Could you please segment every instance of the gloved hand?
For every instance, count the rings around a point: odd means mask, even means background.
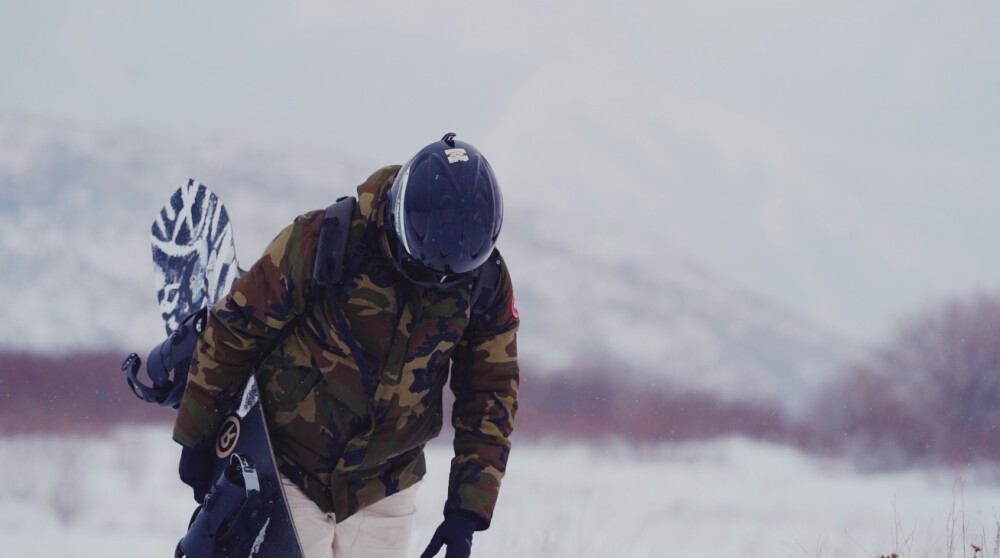
[[[471,551],[473,534],[479,521],[478,517],[468,513],[459,511],[447,514],[445,519],[436,530],[427,548],[420,558],[430,558],[436,555],[443,545],[448,546],[445,558],[469,558]]]
[[[183,446],[179,466],[179,474],[181,481],[193,488],[194,498],[199,504],[203,503],[206,493],[210,490],[212,483],[211,472],[215,459],[213,454],[200,450]]]

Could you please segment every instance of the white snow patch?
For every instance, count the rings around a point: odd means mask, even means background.
[[[913,557],[948,555],[949,532],[955,536],[954,552],[968,550],[971,543],[991,548],[996,533],[1000,486],[983,470],[908,471],[879,474],[859,474],[843,462],[814,458],[790,448],[736,438],[637,449],[623,444],[600,446],[516,443],[492,528],[474,536],[476,558],[520,556],[628,557],[673,557],[876,556],[897,551]],[[171,441],[168,426],[124,428],[107,437],[16,436],[0,438],[0,537],[4,542],[4,555],[26,558],[170,556],[196,504],[175,473],[180,448]],[[440,520],[446,490],[450,447],[436,443],[428,449],[429,473],[418,497],[419,511],[410,556],[418,556]]]

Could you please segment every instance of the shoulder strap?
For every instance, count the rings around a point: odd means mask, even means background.
[[[321,227],[319,240],[314,265],[313,277],[316,284],[325,287],[338,284],[342,278],[350,234],[350,228],[353,217],[356,200],[352,197],[346,196],[340,198],[327,208]]]
[[[471,313],[474,318],[482,315],[493,302],[499,290],[500,270],[500,258],[499,253],[496,249],[480,268],[473,286],[471,298]]]
[[[312,294],[307,301],[309,305],[315,304],[325,297],[331,301],[332,316],[341,337],[347,344],[358,366],[364,371],[363,380],[366,393],[373,395],[380,365],[377,359],[359,345],[337,299],[344,293],[342,282],[346,273],[349,281],[360,267],[365,250],[364,243],[355,243],[353,254],[349,257],[351,229],[356,201],[354,197],[343,197],[327,208],[321,227],[314,268]]]
[[[306,310],[298,315],[284,327],[280,333],[258,357],[253,367],[253,371],[257,371],[273,350],[280,345],[305,317],[316,300],[318,294],[339,283],[342,277],[353,214],[356,201],[353,197],[345,196],[340,198],[326,209],[320,232],[313,272],[313,287],[306,301]]]

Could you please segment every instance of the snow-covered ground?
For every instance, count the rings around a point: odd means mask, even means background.
[[[613,445],[592,446],[521,442],[512,456],[493,528],[474,537],[474,556],[670,557],[873,557],[898,551],[904,556],[972,556],[971,544],[983,546],[994,556],[1000,486],[982,471],[944,470],[861,475],[844,463],[806,456],[786,447],[732,438],[643,449]],[[164,426],[122,428],[108,437],[0,437],[0,537],[3,557],[26,558],[170,556],[194,506],[187,489],[175,477],[178,449]],[[417,556],[438,522],[447,484],[448,446],[442,443],[429,449],[429,474],[419,496],[420,513],[415,529],[411,556]]]

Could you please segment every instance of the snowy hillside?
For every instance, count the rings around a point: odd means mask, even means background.
[[[905,315],[922,304],[1000,285],[994,210],[1000,203],[1000,103],[1000,7],[992,0],[919,3],[903,0],[797,3],[783,0],[692,2],[563,0],[420,4],[399,0],[375,3],[299,2],[250,5],[234,0],[131,3],[120,0],[52,0],[46,3],[8,2],[0,7],[0,53],[0,74],[5,77],[0,113],[60,118],[111,126],[238,135],[268,147],[290,140],[370,166],[404,159],[432,135],[454,130],[491,154],[514,214],[531,209],[550,218],[569,250],[588,250],[606,231],[656,247],[640,257],[644,271],[660,266],[661,252],[684,254],[720,277],[862,342],[879,341]],[[174,168],[182,178],[197,171],[186,160]]]
[[[132,129],[74,126],[68,122],[0,119],[0,249],[6,266],[0,284],[6,314],[0,320],[1,348],[44,351],[110,347],[143,351],[160,340],[147,239],[150,220],[173,189],[192,177],[214,188],[230,209],[239,257],[247,266],[278,230],[303,211],[321,207],[352,189],[373,170],[330,154],[225,137],[183,137]],[[614,363],[614,367],[728,395],[787,400],[801,397],[837,369],[852,348],[837,335],[813,326],[808,320],[721,279],[657,239],[593,221],[590,208],[578,216],[554,195],[547,204],[527,204],[518,186],[509,189],[507,215],[500,245],[513,271],[523,323],[520,347],[525,363],[540,371],[570,368],[598,358]]]
[[[474,555],[483,558],[534,557],[604,558],[608,556],[698,558],[709,556],[756,558],[791,557],[830,558],[844,556],[873,557],[897,551],[909,558],[971,555],[971,543],[992,551],[996,546],[996,507],[1000,489],[975,471],[944,470],[865,475],[853,472],[842,462],[813,459],[783,447],[734,438],[642,449],[612,445],[600,447],[519,444],[513,452],[492,528],[474,537]],[[175,476],[178,446],[169,440],[168,428],[123,428],[108,438],[0,437],[0,539],[4,540],[4,555],[19,558],[109,558],[170,555],[195,506],[188,490]],[[429,448],[427,477],[418,495],[418,513],[409,556],[418,556],[440,519],[446,489],[450,448],[444,443]]]
[[[705,3],[573,1],[414,5],[402,0],[355,4],[303,2],[251,5],[232,0],[135,4],[114,0],[55,0],[49,3],[8,3],[0,8],[0,53],[0,73],[6,77],[0,108],[0,248],[2,252],[0,346],[45,350],[114,345],[145,347],[159,337],[148,287],[144,231],[165,192],[193,176],[216,189],[232,208],[238,251],[248,261],[297,212],[324,206],[380,165],[401,162],[423,144],[451,130],[487,152],[503,185],[509,214],[500,245],[513,269],[524,322],[521,349],[527,363],[544,372],[598,359],[720,393],[800,399],[860,344],[879,343],[904,316],[926,304],[1000,286],[994,209],[999,205],[1000,51],[996,1],[962,0],[943,6],[900,1]]]

